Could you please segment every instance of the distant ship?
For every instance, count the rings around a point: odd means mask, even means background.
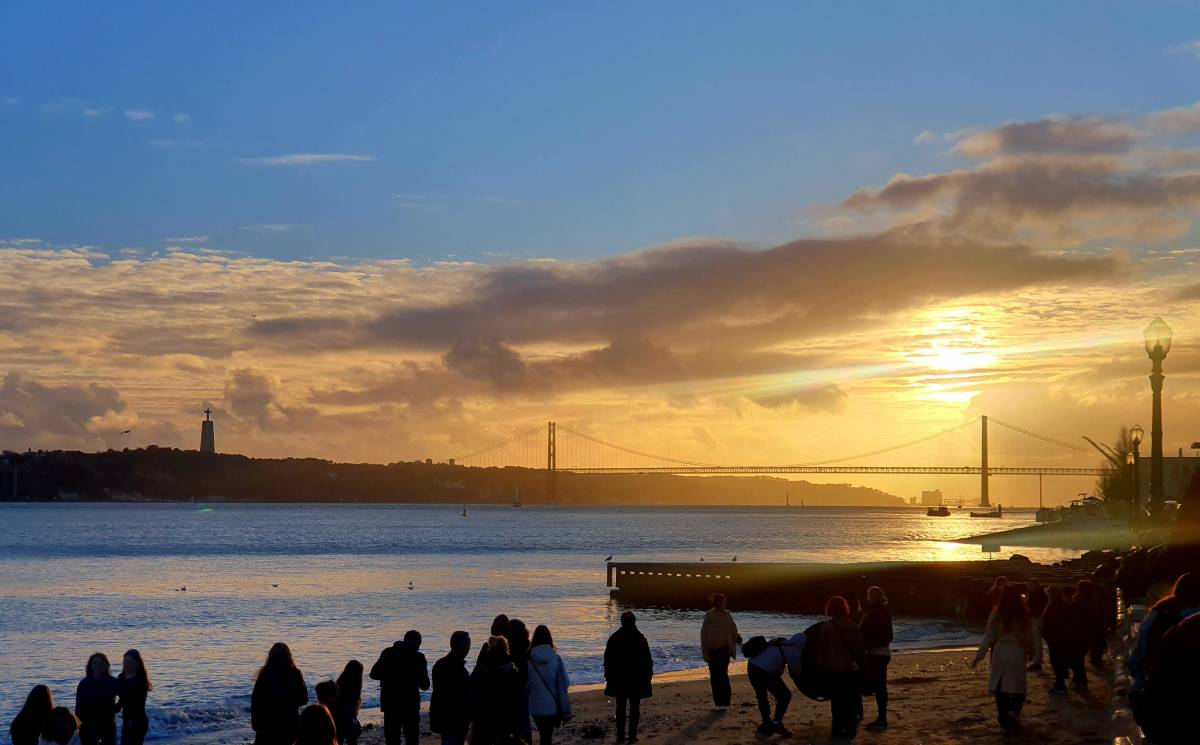
[[[997,505],[995,511],[983,512],[970,511],[969,515],[973,518],[1001,518],[1003,515],[1001,505]]]
[[[946,506],[942,505],[943,506],[931,507],[927,508],[927,516],[934,517],[943,517],[948,516],[951,514]]]

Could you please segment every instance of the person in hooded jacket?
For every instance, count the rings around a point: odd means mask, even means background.
[[[383,650],[370,672],[370,678],[380,682],[380,708],[384,715],[385,745],[400,745],[402,737],[406,745],[415,745],[420,739],[420,692],[430,688],[430,683],[426,658],[420,651],[422,640],[421,633],[410,629],[400,641]]]
[[[469,742],[473,745],[491,745],[506,738],[520,737],[522,723],[520,719],[527,706],[527,694],[520,682],[520,674],[512,659],[508,646],[508,640],[502,636],[493,636],[488,640],[487,647],[471,674],[470,683],[471,728]]]
[[[79,735],[82,745],[116,745],[117,680],[111,675],[109,659],[103,654],[96,652],[89,658],[86,668],[87,675],[77,686],[75,714],[80,719]]]
[[[775,733],[786,737],[792,734],[783,724],[783,719],[792,698],[791,693],[783,679],[783,673],[787,670],[795,677],[800,675],[802,655],[806,639],[804,633],[797,633],[789,637],[778,637],[768,640],[766,648],[748,660],[747,671],[749,681],[755,693],[762,723],[757,730],[760,735]],[[773,717],[770,706],[769,695],[775,697],[775,708]]]
[[[251,722],[255,735],[255,745],[291,745],[296,738],[300,708],[308,703],[308,689],[287,645],[279,641],[271,647],[265,663],[259,672],[251,695]]]
[[[603,694],[614,699],[616,708],[617,743],[625,742],[627,736],[630,743],[637,743],[641,700],[652,696],[653,661],[646,638],[637,627],[635,613],[626,610],[621,617],[621,627],[611,635],[606,645],[603,662],[606,685]],[[628,707],[628,722],[626,717]]]
[[[10,737],[13,745],[37,745],[40,734],[49,720],[51,713],[55,707],[53,697],[49,688],[44,685],[38,685],[33,687],[28,695],[24,704],[10,725]]]
[[[429,712],[430,728],[433,733],[440,735],[442,745],[464,745],[470,725],[470,674],[466,668],[466,659],[471,647],[471,638],[466,631],[455,631],[450,637],[450,652],[434,664],[432,671],[432,689]]]
[[[865,727],[869,730],[883,730],[888,728],[887,715],[888,696],[887,681],[887,671],[891,655],[890,645],[894,638],[892,619],[886,595],[879,586],[870,586],[867,591],[867,606],[859,625],[866,654],[864,677],[867,689],[874,694],[877,706],[877,718]]]
[[[554,729],[572,717],[569,696],[570,681],[561,657],[557,652],[549,627],[540,624],[534,631],[528,662],[528,709],[538,730],[540,745],[552,745]]]

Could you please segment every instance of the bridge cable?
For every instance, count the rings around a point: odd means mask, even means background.
[[[456,457],[455,460],[457,462],[484,455],[524,439],[540,433],[545,430],[545,425],[540,425],[536,428],[512,437],[499,443],[473,451],[464,455]]]
[[[576,436],[600,445],[629,454],[661,461],[682,465],[702,467],[720,467],[716,464],[690,461],[651,454],[611,443],[579,432],[564,425],[558,423],[557,430],[568,432]]]
[[[1092,455],[1096,452],[1089,448],[1075,445],[1027,430],[994,418],[988,417],[990,421],[1022,434],[1041,440],[1045,442]]]
[[[850,456],[811,462],[787,464],[782,467],[795,467],[818,466],[841,463],[890,452],[928,441],[978,423],[981,418],[966,421],[958,425],[911,441],[881,449]]]

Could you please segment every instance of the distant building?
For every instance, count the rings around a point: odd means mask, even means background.
[[[431,458],[426,458],[425,460],[425,464],[428,465],[432,465],[433,463],[433,459]]]
[[[1163,456],[1163,492],[1165,500],[1171,500],[1182,501],[1193,474],[1200,469],[1200,457],[1182,455],[1182,450],[1179,456]],[[1141,487],[1141,495],[1143,502],[1150,496],[1150,459],[1147,455],[1143,454],[1139,461],[1139,479]]]
[[[200,452],[205,453],[216,453],[214,423],[211,419],[211,409],[207,408],[204,411],[206,417],[202,424]]]
[[[915,496],[909,498],[909,503],[912,505],[917,505],[919,499]]]
[[[941,506],[943,503],[943,498],[941,490],[923,490],[921,493],[921,506]]]

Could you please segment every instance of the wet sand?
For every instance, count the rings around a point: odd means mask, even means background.
[[[975,671],[968,667],[974,651],[952,650],[896,654],[889,668],[890,691],[889,728],[884,734],[860,730],[855,742],[889,745],[904,743],[1035,743],[1108,744],[1111,693],[1107,676],[1089,671],[1092,692],[1084,698],[1073,691],[1063,698],[1047,693],[1053,679],[1048,666],[1040,673],[1029,673],[1029,695],[1023,712],[1024,732],[1019,735],[1005,737],[996,722],[994,700],[987,692],[988,666],[985,660]],[[752,689],[744,675],[744,663],[735,668],[733,705],[724,714],[712,710],[708,680],[698,671],[664,676],[655,679],[654,696],[643,702],[640,741],[649,745],[684,745],[688,743],[731,745],[779,740],[790,743],[847,742],[830,740],[830,704],[814,702],[795,693],[784,723],[793,732],[792,738],[760,737],[755,732],[759,719]],[[615,731],[612,707],[599,686],[580,686],[571,690],[574,719],[556,732],[555,744],[614,743]],[[382,731],[375,727],[363,735],[362,745],[383,745]],[[864,698],[865,721],[875,718],[874,698]],[[597,729],[604,731],[601,737],[585,737]],[[433,743],[437,736],[424,735]]]

